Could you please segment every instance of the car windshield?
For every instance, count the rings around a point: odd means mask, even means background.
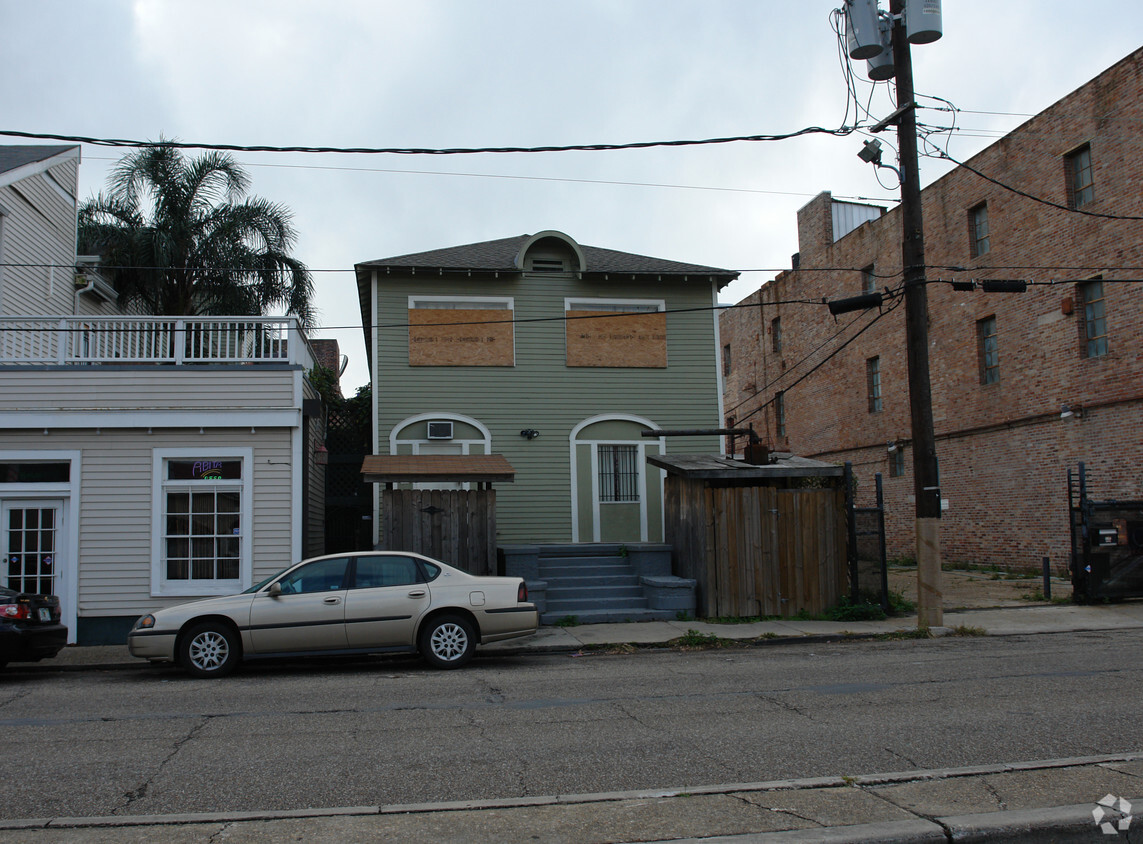
[[[288,570],[294,567],[292,565],[278,571],[251,587],[243,591],[242,594],[251,594],[257,592]]]

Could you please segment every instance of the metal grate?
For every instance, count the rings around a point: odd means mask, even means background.
[[[639,476],[638,469],[638,447],[633,445],[599,445],[598,450],[598,462],[600,502],[639,502],[638,487]]]

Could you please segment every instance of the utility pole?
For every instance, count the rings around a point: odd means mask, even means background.
[[[923,226],[910,44],[903,20],[904,0],[890,0],[892,44],[896,76],[898,140],[902,182],[901,195],[902,251],[910,407],[913,453],[918,604],[918,627],[922,629],[943,626],[940,538],[941,499],[933,422],[929,361],[928,318]]]

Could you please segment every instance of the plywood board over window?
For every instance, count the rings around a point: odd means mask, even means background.
[[[408,314],[409,330],[409,362],[411,366],[514,366],[513,310],[503,304],[489,306],[478,302],[453,302],[418,300],[410,303]]]
[[[653,302],[573,301],[567,302],[566,343],[566,364],[570,367],[614,367],[665,368],[667,364],[667,338],[666,315],[662,310],[662,303]]]

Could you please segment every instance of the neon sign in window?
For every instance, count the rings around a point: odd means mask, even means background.
[[[167,462],[168,471],[167,480],[199,480],[203,481],[236,480],[241,479],[242,460],[222,460],[202,459],[200,460],[171,460]]]

